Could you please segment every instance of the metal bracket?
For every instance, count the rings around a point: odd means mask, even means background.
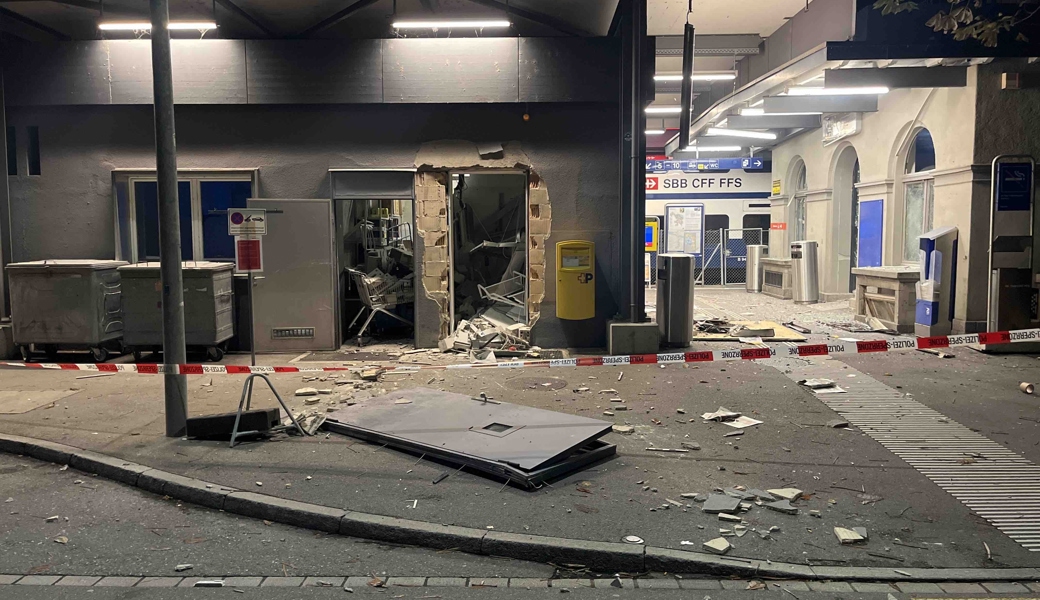
[[[274,394],[281,407],[288,415],[294,427],[305,437],[308,435],[302,427],[297,421],[269,379],[265,374],[257,373],[248,375],[244,383],[243,390],[230,440],[230,447],[234,448],[236,441],[238,437],[257,434],[262,432],[256,430],[243,432],[239,432],[238,429],[243,410],[249,410],[251,403],[251,397],[253,389],[253,380],[258,377],[264,380]],[[280,425],[269,431],[281,431],[291,427],[288,425]]]

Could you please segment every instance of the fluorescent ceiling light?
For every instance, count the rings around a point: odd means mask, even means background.
[[[511,27],[511,22],[507,20],[482,20],[430,21],[423,20],[419,21],[401,21],[395,22],[391,25],[397,29],[429,29],[452,28],[474,28],[497,27]]]
[[[745,108],[740,110],[740,116],[811,116],[820,115],[823,113],[818,111],[798,112],[772,112],[766,113],[764,108]]]
[[[660,129],[649,129],[645,130],[645,135],[660,135],[666,133],[666,130]]]
[[[777,134],[736,129],[720,128],[708,128],[707,135],[712,136],[725,136],[769,140],[776,140]]]
[[[830,88],[820,87],[806,87],[796,86],[787,89],[787,95],[792,96],[813,96],[836,95],[874,95],[885,94],[889,92],[889,88],[880,86],[870,87],[834,87]]]
[[[736,74],[730,73],[702,73],[692,75],[690,80],[697,81],[731,81],[736,79]],[[679,82],[683,79],[681,74],[670,74],[666,75],[654,75],[654,81],[671,82]]]
[[[151,22],[103,22],[98,25],[99,29],[105,31],[145,31],[151,29]],[[169,30],[210,30],[218,28],[216,22],[170,22],[168,26]]]
[[[742,150],[742,146],[691,146],[681,150],[684,152],[738,152]]]
[[[650,106],[645,109],[646,114],[681,114],[682,108],[678,106]]]

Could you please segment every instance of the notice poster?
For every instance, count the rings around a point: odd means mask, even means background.
[[[703,205],[667,205],[666,210],[666,252],[673,253],[700,254],[703,234]]]

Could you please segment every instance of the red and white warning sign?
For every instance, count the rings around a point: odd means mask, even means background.
[[[659,178],[657,177],[647,176],[645,179],[645,189],[648,191],[655,191],[659,189]]]
[[[236,272],[242,273],[257,272],[263,272],[263,255],[261,238],[258,236],[241,236],[235,238],[235,264]]]

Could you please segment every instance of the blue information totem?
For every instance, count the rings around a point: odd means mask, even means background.
[[[936,228],[919,236],[920,252],[920,279],[916,286],[917,298],[916,305],[915,334],[920,337],[950,335],[952,328],[956,282],[958,228],[950,226]]]

